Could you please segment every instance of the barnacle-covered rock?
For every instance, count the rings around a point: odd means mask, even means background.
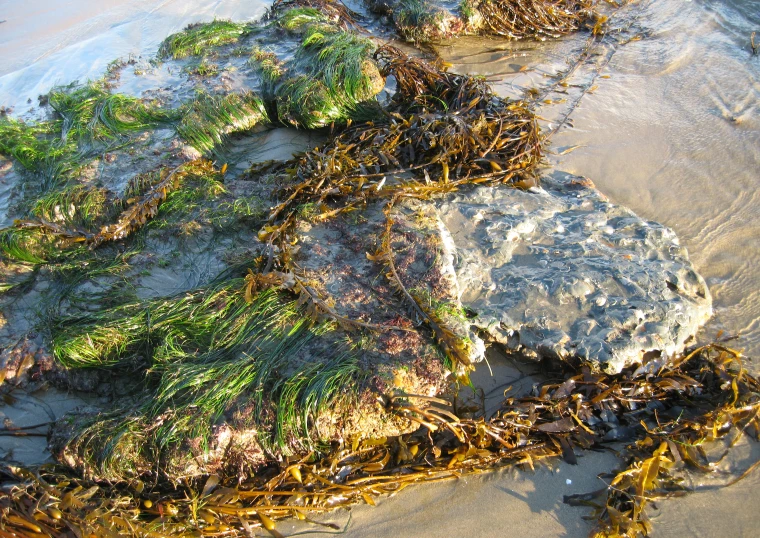
[[[672,230],[655,222],[645,221],[626,208],[609,202],[586,178],[559,175],[543,179],[543,186],[526,191],[494,187],[478,187],[455,194],[435,206],[456,244],[457,270],[462,305],[478,314],[472,322],[496,341],[512,349],[535,353],[542,357],[558,358],[581,357],[609,372],[617,372],[629,364],[641,362],[645,353],[658,352],[669,355],[679,351],[711,314],[711,298],[704,279],[696,273],[685,250]]]

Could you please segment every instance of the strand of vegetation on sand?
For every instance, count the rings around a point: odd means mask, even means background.
[[[210,283],[176,294],[139,300],[125,299],[49,314],[45,326],[58,373],[88,372],[134,380],[133,390],[106,410],[69,416],[55,426],[51,446],[60,464],[30,470],[4,466],[7,487],[0,497],[0,532],[3,536],[126,535],[154,536],[249,535],[258,526],[279,537],[274,522],[287,516],[302,519],[354,503],[369,503],[417,483],[446,480],[510,465],[529,467],[552,458],[574,463],[576,450],[604,447],[617,424],[629,432],[628,464],[602,492],[566,498],[566,503],[593,506],[599,536],[644,536],[652,530],[644,509],[649,501],[684,490],[679,479],[685,471],[710,472],[719,461],[703,450],[707,443],[733,445],[746,435],[757,440],[760,429],[760,383],[741,366],[741,354],[716,343],[673,358],[660,357],[612,377],[583,364],[551,364],[548,380],[530,395],[508,397],[495,415],[459,413],[446,397],[377,390],[370,386],[363,356],[387,333],[414,333],[435,344],[452,373],[452,389],[469,382],[471,342],[452,329],[427,299],[427,288],[407,285],[393,241],[395,207],[406,199],[430,199],[474,184],[526,189],[537,185],[543,138],[530,103],[498,98],[482,78],[450,74],[442,62],[417,59],[388,44],[380,46],[357,29],[359,16],[332,0],[278,0],[261,23],[212,22],[193,26],[164,40],[158,57],[167,62],[231,49],[267,32],[293,43],[293,54],[286,61],[258,45],[249,47],[247,68],[262,82],[258,92],[198,93],[177,108],[113,93],[106,81],[55,89],[48,98],[53,118],[33,125],[0,116],[0,150],[29,174],[27,217],[0,232],[0,253],[8,263],[66,271],[79,266],[81,280],[119,271],[129,251],[109,260],[108,245],[138,250],[147,229],[189,220],[197,205],[211,214],[224,187],[226,168],[201,157],[162,164],[135,176],[121,195],[83,179],[86,165],[107,152],[134,147],[141,136],[163,128],[207,158],[220,157],[235,135],[272,125],[328,130],[326,142],[286,162],[251,168],[246,177],[271,191],[264,210],[240,212],[259,239],[253,260],[231,267]],[[307,206],[311,224],[360,213],[373,204],[386,208],[376,250],[367,254],[398,298],[398,324],[374,323],[340,314],[332,297],[298,265],[296,244]],[[588,19],[592,2],[467,2],[460,6],[464,18],[486,21],[477,32],[517,37],[553,36],[575,30]],[[426,4],[404,1],[394,20],[418,29],[401,34],[414,41],[425,41],[425,25],[441,22]],[[376,438],[349,427],[369,405],[387,421],[399,421],[402,434]],[[390,76],[397,86],[389,101],[376,99]],[[210,474],[199,462],[221,461]],[[234,438],[219,455],[217,439]],[[216,427],[224,417],[228,430]]]

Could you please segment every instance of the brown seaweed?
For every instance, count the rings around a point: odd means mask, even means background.
[[[579,29],[584,21],[589,15],[594,2],[587,0],[561,0],[557,1],[535,0],[478,0],[467,2],[468,6],[482,18],[481,32],[512,38],[534,37],[532,38],[551,37],[555,38]],[[469,21],[475,17],[467,17]]]
[[[336,135],[323,147],[309,151],[294,164],[289,182],[278,193],[282,201],[270,213],[268,226],[262,231],[261,238],[272,240],[283,237],[293,222],[299,206],[305,203],[313,204],[321,210],[316,219],[323,220],[356,208],[374,198],[390,198],[398,195],[424,197],[452,191],[465,184],[506,184],[529,175],[541,160],[541,140],[535,116],[523,101],[506,102],[495,96],[485,82],[479,79],[446,73],[440,66],[431,66],[420,60],[410,58],[394,47],[384,46],[376,54],[384,76],[392,75],[397,79],[398,90],[386,119],[353,124]]]
[[[67,248],[74,244],[83,244],[91,248],[95,248],[106,242],[122,240],[143,226],[158,213],[159,206],[165,201],[168,193],[179,188],[183,178],[192,173],[212,174],[216,173],[210,161],[200,160],[182,164],[170,171],[165,169],[161,173],[163,177],[144,194],[133,199],[126,200],[127,207],[113,224],[104,225],[96,233],[80,229],[70,229],[61,224],[42,219],[17,221],[11,228],[15,230],[38,230],[46,237],[55,240],[59,248]]]
[[[422,424],[420,432],[392,439],[356,439],[337,445],[322,458],[313,453],[263,469],[249,480],[239,484],[236,477],[213,475],[176,488],[136,481],[112,485],[74,478],[55,467],[44,467],[34,473],[11,467],[3,469],[9,482],[0,498],[0,514],[3,536],[78,536],[128,533],[146,535],[152,532],[167,536],[222,533],[231,536],[245,535],[252,528],[274,529],[277,519],[293,517],[301,518],[357,503],[373,504],[376,497],[395,493],[415,484],[452,479],[509,465],[533,467],[542,460],[562,457],[572,462],[576,450],[602,446],[608,437],[611,417],[630,428],[635,441],[627,447],[633,463],[612,480],[607,491],[597,492],[603,503],[597,511],[599,536],[633,536],[650,534],[650,526],[644,508],[649,500],[683,490],[676,478],[676,472],[712,472],[709,462],[696,446],[725,438],[731,444],[745,434],[757,441],[760,430],[760,382],[741,368],[740,353],[719,345],[710,345],[671,360],[660,358],[616,375],[594,374],[586,365],[568,366],[561,380],[544,383],[527,396],[507,398],[494,416],[455,417],[445,400],[402,393],[381,399],[386,408]],[[593,505],[593,494],[566,498],[570,504]],[[424,409],[414,401],[431,404]]]

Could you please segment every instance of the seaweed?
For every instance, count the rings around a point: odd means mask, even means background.
[[[48,96],[48,101],[53,110],[62,118],[61,137],[64,141],[71,137],[81,145],[88,145],[98,142],[109,142],[123,137],[131,133],[141,132],[162,125],[173,123],[178,117],[176,112],[149,105],[136,98],[123,95],[110,93],[101,83],[92,82],[85,85],[71,85],[67,87],[53,89]]]
[[[245,297],[238,290],[243,287],[244,279],[232,279],[207,289],[202,289],[177,297],[124,305],[117,308],[59,322],[53,328],[53,350],[59,363],[70,368],[106,367],[131,370],[137,368],[145,371],[147,388],[135,397],[144,403],[98,417],[76,429],[60,450],[67,461],[76,462],[85,472],[114,479],[150,471],[170,475],[189,460],[184,450],[192,450],[199,456],[208,453],[213,426],[225,412],[231,417],[235,409],[246,408],[240,428],[262,429],[254,439],[264,447],[288,455],[312,447],[316,417],[340,398],[351,400],[345,386],[360,383],[362,376],[350,344],[330,335],[335,327],[331,321],[316,322],[303,313],[300,299],[271,287]],[[112,431],[125,432],[113,440]]]
[[[73,170],[76,166],[77,158],[77,149],[75,143],[56,137],[56,132],[60,132],[60,123],[55,121],[43,122],[31,125],[4,115],[0,117],[0,152],[14,159],[29,171],[44,176],[46,185],[54,185],[58,178]]]
[[[393,21],[401,37],[407,41],[416,43],[425,42],[446,37],[449,33],[445,23],[447,12],[426,0],[400,0],[393,11]]]
[[[353,209],[374,198],[401,196],[425,197],[454,190],[461,185],[479,183],[508,184],[530,174],[541,158],[541,142],[535,117],[526,104],[518,101],[506,102],[492,94],[486,84],[481,80],[446,73],[421,61],[411,59],[396,49],[386,46],[376,52],[384,76],[392,75],[396,78],[398,87],[390,113],[378,120],[354,124],[334,136],[325,146],[306,153],[293,167],[292,179],[280,192],[281,203],[274,207],[259,238],[271,240],[286,235],[296,216],[299,204],[310,203],[321,209],[316,219],[323,220]],[[327,203],[339,200],[340,204],[332,209]]]
[[[193,101],[183,107],[182,118],[176,127],[178,134],[192,146],[205,155],[211,155],[218,153],[231,134],[248,131],[258,125],[268,123],[269,119],[262,101],[254,92],[233,93],[224,95],[213,95],[203,92],[199,92]]]
[[[304,23],[311,22],[324,22],[329,21],[339,25],[345,29],[356,26],[359,15],[339,0],[275,0],[269,11],[269,17],[278,19],[277,24],[288,30],[295,30]]]
[[[594,17],[595,0],[462,0],[455,8],[449,3],[432,0],[398,0],[392,1],[376,0],[370,3],[372,9],[389,16],[401,38],[416,45],[464,35],[494,35],[511,39],[531,38],[536,39],[557,38],[565,34],[581,29],[588,20]]]
[[[92,226],[99,220],[111,213],[106,207],[108,193],[107,189],[90,187],[80,184],[75,184],[64,186],[46,193],[34,202],[31,212],[36,218],[50,222],[57,222],[69,227],[80,228],[88,228]]]
[[[407,393],[384,384],[367,357],[392,330],[422,335],[445,357],[455,385],[469,382],[471,341],[451,327],[452,317],[466,317],[457,306],[442,304],[402,273],[395,207],[407,198],[429,199],[476,183],[517,187],[535,183],[544,141],[530,102],[500,99],[482,78],[450,74],[443,63],[412,58],[391,46],[381,46],[351,29],[359,17],[340,3],[327,0],[287,0],[274,3],[266,29],[298,42],[288,61],[254,48],[249,64],[261,77],[260,93],[201,94],[175,111],[111,92],[104,82],[58,88],[49,97],[56,117],[34,125],[0,116],[0,149],[31,172],[49,178],[27,218],[0,232],[2,256],[35,266],[47,264],[60,295],[94,275],[117,275],[126,270],[129,253],[95,249],[147,229],[185,223],[202,213],[213,226],[261,225],[255,260],[231,269],[210,284],[159,298],[112,297],[122,281],[101,294],[85,292],[47,313],[55,369],[74,376],[79,369],[109,379],[133,379],[134,387],[103,412],[76,412],[55,424],[50,443],[61,466],[44,466],[32,472],[4,466],[9,484],[0,500],[0,526],[7,535],[198,535],[249,535],[258,526],[277,536],[275,520],[323,512],[397,492],[413,484],[451,479],[508,465],[530,466],[553,457],[574,463],[576,450],[601,448],[615,436],[615,422],[635,440],[627,448],[627,466],[596,496],[567,497],[568,504],[595,504],[599,536],[649,534],[646,504],[680,489],[679,474],[687,468],[709,473],[713,467],[703,444],[723,440],[728,448],[745,433],[756,439],[760,430],[760,383],[742,368],[739,353],[716,344],[673,358],[647,357],[644,365],[608,376],[583,363],[554,365],[551,378],[527,395],[508,396],[496,414],[465,413],[443,397]],[[83,161],[104,149],[131,144],[135,134],[166,125],[204,155],[220,157],[232,135],[276,123],[312,129],[331,127],[327,142],[286,162],[253,167],[250,178],[275,184],[272,208],[257,194],[216,205],[227,166],[199,160],[134,176],[122,198],[73,177]],[[367,255],[387,278],[393,321],[374,324],[345,316],[331,295],[298,266],[297,224],[322,222],[371,204],[385,209],[376,251]],[[460,20],[424,1],[402,0],[393,16],[407,40],[465,32],[542,38],[574,31],[589,17],[592,1],[462,2]],[[260,27],[215,20],[170,36],[161,46],[161,59],[205,56],[194,69],[202,76],[214,47],[233,45]],[[357,421],[372,414],[400,435],[372,439]],[[382,108],[375,98],[387,77],[395,79],[395,92]],[[605,31],[603,17],[596,18],[589,42]]]
[[[359,503],[375,504],[376,497],[396,493],[415,484],[460,478],[464,475],[512,465],[533,468],[538,462],[561,458],[573,462],[576,450],[602,447],[612,418],[631,429],[636,440],[627,446],[635,462],[612,480],[607,490],[564,498],[568,504],[586,506],[601,496],[596,536],[633,536],[650,533],[650,525],[643,509],[649,499],[683,489],[675,478],[680,466],[695,472],[714,472],[697,447],[711,440],[731,440],[746,434],[756,439],[760,430],[760,383],[740,367],[739,353],[717,344],[694,350],[673,359],[655,359],[647,365],[612,376],[594,373],[585,365],[566,366],[561,378],[543,383],[526,396],[509,396],[492,416],[456,417],[443,399],[403,393],[381,399],[384,406],[392,412],[412,418],[422,426],[418,432],[395,438],[344,440],[322,457],[312,454],[275,463],[244,480],[221,473],[202,476],[178,488],[150,486],[135,477],[120,488],[72,477],[55,468],[42,469],[35,474],[11,467],[4,470],[16,482],[3,501],[2,522],[16,533],[43,532],[54,536],[70,526],[91,532],[111,528],[147,533],[159,523],[162,534],[172,536],[190,532],[214,533],[223,527],[230,535],[243,535],[254,528],[275,529],[277,519],[295,517],[299,519]],[[731,483],[738,481],[758,466],[752,465]],[[431,404],[425,410],[417,402]],[[141,436],[136,427],[130,434]]]
[[[146,193],[137,199],[125,209],[114,224],[103,226],[99,232],[86,239],[90,248],[94,248],[107,241],[121,240],[146,224],[148,220],[156,216],[159,210],[159,206],[165,201],[171,192],[178,189],[183,179],[189,175],[207,175],[215,173],[209,161],[202,160],[183,164],[166,173],[164,177]]]
[[[470,15],[465,19],[468,25],[479,27],[480,32],[516,39],[528,37],[536,38],[557,37],[579,29],[583,23],[590,15],[595,2],[591,0],[561,0],[557,1],[535,0],[481,0],[468,2],[467,9],[461,11],[463,15]]]
[[[390,282],[402,296],[410,308],[417,323],[423,323],[429,327],[446,357],[452,365],[451,369],[467,382],[467,374],[474,369],[471,358],[472,354],[468,340],[457,334],[444,324],[440,316],[432,309],[426,307],[425,302],[415,294],[411,293],[404,284],[395,265],[392,244],[392,229],[393,225],[392,210],[397,199],[393,198],[387,205],[385,209],[386,223],[384,232],[382,236],[380,249],[374,254],[367,254],[368,259],[383,263],[388,269],[387,277]]]
[[[300,43],[292,59],[282,63],[274,54],[258,49],[254,51],[251,60],[252,66],[262,77],[262,95],[267,102],[271,117],[284,124],[312,129],[378,114],[378,107],[371,99],[384,88],[384,81],[370,57],[375,47],[371,41],[328,21],[321,12],[311,7],[296,7],[277,14],[276,23],[285,30],[298,36]]]
[[[38,219],[18,220],[12,226],[0,231],[0,252],[14,260],[35,264],[44,263],[72,246],[94,249],[106,242],[122,240],[143,226],[158,214],[160,206],[181,183],[187,177],[208,177],[216,173],[209,161],[199,160],[185,163],[171,170],[163,169],[158,182],[142,195],[125,200],[126,207],[113,224],[105,224],[97,231],[89,231],[84,225],[90,224],[94,216],[88,209],[98,205],[102,214],[102,192],[77,185],[37,202],[36,212],[41,215]],[[50,211],[59,213],[58,223],[45,218]],[[71,208],[65,203],[72,195],[78,204]],[[184,210],[189,209],[176,199],[174,205],[182,205]]]
[[[249,33],[253,30],[249,24],[237,23],[227,20],[215,20],[208,23],[198,23],[189,25],[182,31],[171,35],[164,40],[159,47],[158,54],[159,59],[165,59],[169,58],[178,59],[201,55],[210,48],[237,42],[240,37]]]

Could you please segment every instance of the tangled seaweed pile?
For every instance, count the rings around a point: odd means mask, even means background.
[[[267,468],[240,484],[236,477],[223,478],[216,474],[184,483],[175,490],[153,489],[137,479],[112,485],[73,478],[57,467],[47,467],[33,473],[19,469],[5,470],[16,482],[1,501],[6,532],[13,536],[120,533],[174,536],[245,533],[262,526],[276,536],[275,520],[291,517],[309,520],[309,516],[360,502],[372,504],[377,496],[399,492],[410,485],[457,478],[464,474],[517,464],[532,468],[537,461],[561,457],[574,464],[576,448],[596,448],[609,439],[622,438],[619,430],[627,430],[627,438],[636,440],[628,446],[630,466],[611,479],[608,488],[593,494],[568,497],[564,502],[581,506],[596,506],[597,536],[646,536],[652,528],[643,509],[647,502],[685,490],[680,478],[685,470],[708,472],[720,458],[709,458],[704,448],[711,442],[732,446],[744,433],[757,440],[760,429],[760,383],[743,369],[737,352],[715,345],[697,349],[674,360],[657,360],[615,376],[595,374],[586,367],[566,368],[559,380],[538,386],[529,397],[509,397],[492,417],[457,418],[447,408],[447,400],[404,394],[384,398],[384,405],[424,426],[418,432],[393,439],[365,440],[337,446],[321,458],[315,452]],[[435,404],[423,410],[418,404],[423,401]]]
[[[294,181],[287,182],[278,195],[284,199],[270,214],[265,236],[281,235],[296,217],[298,205],[308,203],[324,209],[315,219],[322,220],[353,210],[376,198],[425,197],[452,191],[465,184],[508,184],[529,176],[541,160],[539,133],[534,114],[521,102],[507,102],[494,95],[483,80],[446,73],[441,68],[409,57],[391,46],[383,46],[375,54],[384,76],[393,76],[399,88],[384,118],[350,126],[335,136],[323,147],[308,152],[297,162],[292,174]],[[340,199],[338,207],[327,207],[325,202]]]
[[[592,19],[596,0],[462,0],[452,9],[450,3],[425,0],[369,0],[370,10],[390,16],[400,36],[407,41],[417,43],[437,41],[465,35],[492,35],[513,39],[532,38],[537,39],[556,38],[579,29],[585,22]]]
[[[760,383],[742,368],[739,353],[715,344],[676,358],[661,357],[614,375],[597,374],[589,365],[552,365],[551,380],[527,396],[509,397],[494,415],[457,416],[447,399],[466,378],[478,357],[475,343],[462,328],[469,316],[445,283],[443,246],[424,244],[425,215],[412,227],[398,211],[404,201],[432,198],[473,184],[525,188],[536,185],[542,139],[530,104],[497,97],[483,79],[448,73],[442,62],[424,62],[355,32],[357,16],[341,4],[326,0],[276,1],[266,20],[251,25],[220,21],[193,26],[166,39],[157,54],[164,61],[189,62],[241,58],[238,67],[252,82],[250,91],[223,91],[209,83],[215,69],[190,68],[188,77],[211,77],[194,85],[191,99],[147,101],[112,92],[115,79],[55,89],[48,97],[51,119],[33,125],[0,116],[0,152],[26,172],[17,212],[25,215],[0,233],[0,260],[8,270],[0,288],[7,298],[53,282],[41,327],[50,353],[44,358],[4,349],[4,384],[42,381],[91,390],[128,378],[108,409],[80,409],[54,424],[49,447],[60,464],[30,470],[6,466],[0,505],[0,536],[160,536],[244,535],[261,526],[276,537],[275,521],[289,516],[308,520],[312,515],[398,491],[410,485],[552,458],[574,462],[576,449],[596,448],[611,440],[628,440],[629,465],[599,497],[569,498],[567,503],[596,504],[600,536],[648,534],[645,503],[680,488],[680,472],[711,470],[704,443],[735,442],[746,433],[756,440],[760,431]],[[462,33],[489,33],[514,37],[556,36],[579,28],[594,5],[590,1],[464,2],[456,21],[426,3],[404,0],[392,12],[402,35],[415,42]],[[333,223],[337,227],[371,214],[380,217],[367,242],[355,245],[372,269],[375,311],[352,318],[341,309],[299,247],[305,228]],[[205,224],[228,243],[243,242],[245,250],[228,248],[219,277],[175,294],[140,296],[132,292],[147,269],[133,260],[162,252],[156,245],[190,237],[204,250],[216,249],[215,238],[200,241]],[[323,130],[325,142],[286,162],[258,163],[234,180],[225,159],[236,137],[274,126]],[[121,158],[130,162],[129,181],[102,183],[93,171]],[[278,55],[267,48],[268,38],[286,42]],[[396,82],[391,98],[380,98],[388,78]],[[433,268],[421,279],[413,267],[427,264]],[[413,380],[396,383],[398,371]]]

